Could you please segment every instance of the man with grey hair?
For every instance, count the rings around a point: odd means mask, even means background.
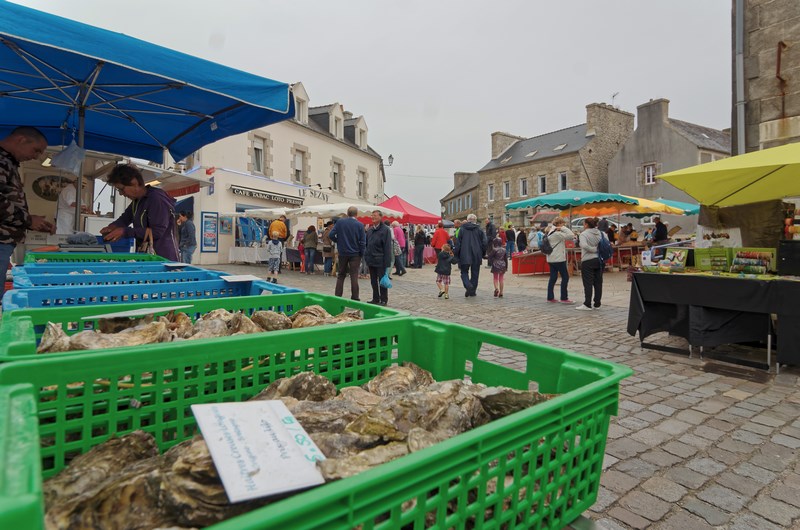
[[[366,239],[364,226],[356,218],[358,211],[357,207],[352,206],[347,209],[347,217],[338,220],[334,225],[328,236],[337,245],[338,261],[338,268],[335,295],[342,296],[345,277],[349,274],[351,282],[351,298],[359,301],[359,293],[358,274],[361,262],[366,246]]]
[[[23,126],[15,129],[6,137],[0,141],[0,273],[5,275],[10,262],[10,257],[17,244],[25,240],[26,229],[53,234],[55,230],[54,224],[48,221],[44,217],[30,214],[23,184],[19,172],[19,163],[40,158],[47,147],[47,140],[39,130],[33,127]]]
[[[468,214],[466,222],[462,224],[455,242],[454,254],[458,260],[462,282],[465,288],[465,297],[476,296],[481,263],[488,245],[486,233],[476,224],[477,218],[475,214]]]

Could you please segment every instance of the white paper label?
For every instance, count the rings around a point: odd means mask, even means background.
[[[323,484],[324,480],[315,463],[326,458],[281,400],[197,405],[191,407],[207,445],[230,502],[234,503]]]
[[[221,279],[227,282],[241,282],[262,280],[263,279],[254,275],[244,274],[246,275],[238,275],[220,276]]]

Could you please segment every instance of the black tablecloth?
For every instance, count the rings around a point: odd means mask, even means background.
[[[635,273],[633,277],[627,330],[632,336],[639,332],[641,342],[651,334],[663,331],[686,338],[690,345],[712,347],[724,344],[766,340],[769,315],[773,313],[778,315],[777,335],[778,339],[777,349],[778,363],[800,365],[800,282],[784,280],[763,280],[655,273]]]

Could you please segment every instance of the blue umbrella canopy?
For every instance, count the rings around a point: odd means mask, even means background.
[[[637,205],[638,201],[634,198],[614,193],[609,193],[586,191],[565,190],[565,191],[540,196],[516,202],[510,203],[505,206],[506,210],[516,210],[540,207],[548,207],[563,210],[588,204],[606,202],[612,201],[622,203]]]
[[[288,84],[233,69],[130,37],[6,2],[0,0],[0,133],[5,134],[18,125],[35,126],[46,135],[51,146],[69,143],[72,137],[67,131],[77,131],[78,143],[85,148],[162,162],[165,149],[178,161],[205,145],[220,139],[294,117],[294,101]]]
[[[661,198],[658,198],[657,201],[668,205],[674,207],[684,210],[684,215],[695,215],[699,214],[700,209],[700,205],[696,204],[678,201],[669,200]]]

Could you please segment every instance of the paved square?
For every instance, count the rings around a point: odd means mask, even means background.
[[[450,299],[439,298],[432,265],[419,270],[410,268],[404,277],[394,276],[388,306],[433,319],[450,321],[577,352],[633,367],[635,374],[621,383],[619,416],[612,418],[601,489],[596,504],[583,515],[595,521],[598,528],[800,528],[800,503],[793,493],[800,491],[800,389],[798,368],[786,369],[762,384],[704,371],[702,359],[645,350],[626,331],[630,291],[625,272],[605,274],[602,309],[589,312],[575,311],[575,306],[546,303],[546,276],[506,276],[504,298],[494,298],[490,271],[482,269],[477,297],[464,298],[458,275],[453,276]],[[278,282],[315,292],[333,295],[335,278],[284,271]],[[251,265],[220,265],[213,268],[234,273],[265,276],[266,267]],[[506,352],[485,352],[491,359],[520,369],[524,361]],[[662,334],[649,338],[649,342],[686,348],[685,340]],[[570,278],[570,298],[580,302],[583,293],[579,276]],[[368,300],[371,294],[369,282],[361,279],[361,300]]]

